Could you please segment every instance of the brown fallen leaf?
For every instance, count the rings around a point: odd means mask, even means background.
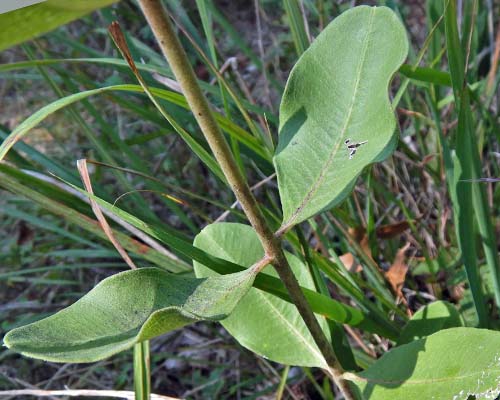
[[[391,266],[385,274],[386,277],[398,299],[405,302],[402,292],[402,290],[408,269],[405,252],[409,248],[410,244],[408,241],[402,248],[397,251],[395,258]]]
[[[407,230],[410,226],[408,221],[404,220],[393,224],[383,225],[376,229],[376,233],[377,237],[384,239],[389,239],[397,236]]]
[[[359,244],[361,248],[368,257],[376,264],[376,262],[373,258],[373,257],[369,242],[367,234],[366,236],[365,234]]]
[[[382,225],[376,228],[376,237],[383,239],[390,239],[395,237],[401,234],[405,231],[410,228],[409,222],[405,220],[390,224]],[[360,226],[348,229],[348,233],[358,242],[361,242],[366,235],[366,231],[364,227]]]
[[[372,261],[377,267],[380,271],[380,268],[377,263],[373,258],[367,235],[363,233],[364,228],[350,228],[349,233],[353,240],[357,242],[362,250]],[[354,258],[351,253],[347,253],[340,257],[345,266],[347,264],[342,259],[344,256],[349,263],[350,267],[346,267],[352,272],[360,272],[363,268],[361,264],[355,265],[354,262]]]
[[[361,265],[355,263],[355,259],[352,253],[345,253],[339,257],[345,267],[349,272],[354,273],[360,272],[362,269]]]

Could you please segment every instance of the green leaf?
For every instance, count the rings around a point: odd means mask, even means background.
[[[284,364],[306,366],[326,367],[325,362],[313,339],[294,305],[287,302],[253,287],[238,305],[231,316],[221,323],[239,343],[250,350],[270,360]],[[220,223],[207,226],[195,239],[194,245],[213,255],[244,266],[250,266],[261,259],[264,255],[263,249],[255,232],[250,226],[233,223]],[[314,281],[309,271],[297,257],[287,253],[287,258],[301,286],[314,290]],[[214,276],[214,272],[198,262],[194,262],[196,276]],[[265,269],[264,274],[278,276],[273,267],[269,266]],[[320,323],[325,331],[329,330],[325,319],[321,317]]]
[[[409,65],[405,64],[398,69],[400,73],[408,78],[418,81],[449,87],[451,86],[451,77],[449,73],[441,71],[426,67],[413,67]]]
[[[166,226],[150,225],[113,205],[70,184],[75,189],[97,202],[102,208],[112,212],[127,222],[154,238],[159,240],[177,252],[206,266],[220,274],[234,273],[245,269],[238,264],[212,255],[188,242],[176,231]],[[307,288],[301,287],[308,302],[315,313],[337,322],[354,326],[359,329],[378,334],[395,341],[399,331],[394,325],[390,324],[369,312],[364,312],[357,308],[345,304]],[[292,302],[285,287],[280,279],[266,274],[259,274],[255,279],[255,286],[288,302]]]
[[[110,5],[118,0],[48,0],[41,3],[19,9],[6,13],[0,15],[0,25],[2,28],[0,36],[0,51],[48,32],[58,27],[83,16],[95,10]]]
[[[343,375],[348,379],[353,380],[363,393],[365,399],[376,400],[405,400],[436,399],[467,400],[472,394],[477,399],[495,399],[500,392],[499,384],[500,378],[500,333],[487,330],[461,327],[444,330],[430,336],[393,349],[363,372],[357,375],[348,373]]]
[[[106,236],[101,229],[84,215],[71,207],[75,205],[58,198],[52,199],[54,193],[61,189],[0,163],[0,186],[15,193],[32,200],[52,213],[62,217],[102,239],[106,240]],[[167,226],[150,225],[119,208],[66,182],[75,190],[93,199],[104,209],[113,213],[143,232],[165,244],[179,255],[202,263],[220,274],[229,274],[242,271],[244,268],[234,263],[214,257],[195,247],[183,235]],[[375,333],[392,340],[397,340],[399,330],[379,317],[372,308],[370,312],[364,312],[357,308],[346,305],[338,301],[309,289],[301,287],[314,312],[336,322],[350,325],[364,331]],[[179,272],[186,271],[187,265],[182,261],[173,259],[151,248],[146,248],[117,229],[114,234],[126,250],[134,253],[138,256],[172,272]],[[291,302],[286,289],[279,279],[265,274],[259,274],[253,283],[256,287],[286,301]],[[36,187],[35,191],[30,186]]]
[[[137,270],[122,272],[104,280],[76,303],[48,318],[13,330],[5,336],[4,342],[7,347],[26,356],[57,362],[91,362],[103,359],[131,347],[135,344],[200,320],[218,321],[227,317],[252,285],[255,275],[252,269],[233,274],[206,278],[191,278],[176,276],[155,268],[144,268]]]
[[[390,8],[360,6],[347,11],[333,21],[317,38],[299,60],[290,74],[280,108],[280,129],[279,142],[274,159],[276,167],[284,217],[283,230],[337,204],[349,193],[356,178],[366,165],[379,160],[382,154],[386,156],[396,125],[395,120],[388,96],[388,86],[391,78],[403,62],[408,52],[408,43],[404,27]],[[345,142],[348,138],[351,145],[367,141],[358,147],[352,158]]]
[[[399,345],[405,344],[415,340],[424,338],[432,334],[444,329],[463,326],[463,322],[461,317],[455,306],[445,301],[436,301],[421,308],[414,314],[412,318],[403,329],[397,343]]]

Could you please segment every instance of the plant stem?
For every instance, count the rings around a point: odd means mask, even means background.
[[[354,395],[348,382],[342,378],[343,370],[335,355],[332,347],[328,341],[306,299],[289,265],[281,246],[281,240],[274,236],[259,208],[257,202],[236,163],[228,145],[197,82],[194,72],[175,32],[171,22],[160,0],[138,0],[141,8],[155,36],[166,59],[169,64],[200,127],[225,176],[248,219],[258,235],[266,255],[272,262],[279,275],[323,356],[328,366],[327,371],[347,399],[355,399]]]
[[[162,51],[174,74],[191,109],[197,122],[201,129],[211,149],[250,222],[260,237],[272,237],[272,232],[268,227],[259,211],[256,201],[238,168],[234,168],[235,162],[230,149],[215,120],[207,101],[198,84],[194,72],[173,28],[172,24],[164,8],[159,0],[140,0],[139,4],[155,36]],[[268,249],[266,244],[264,248],[267,254]]]

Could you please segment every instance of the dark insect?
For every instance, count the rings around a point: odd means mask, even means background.
[[[349,151],[349,159],[352,159],[356,153],[357,149],[362,145],[366,144],[368,142],[367,140],[362,142],[355,143],[351,143],[351,139],[346,139],[344,143]]]

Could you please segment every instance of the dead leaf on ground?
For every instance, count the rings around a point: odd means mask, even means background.
[[[393,224],[383,225],[377,228],[376,231],[377,237],[384,239],[389,239],[399,235],[406,231],[410,226],[408,221],[404,220]]]
[[[339,257],[345,267],[349,272],[354,273],[360,272],[362,269],[361,265],[355,263],[355,259],[352,253],[345,253]]]
[[[376,237],[383,239],[390,239],[395,237],[401,234],[405,231],[410,228],[409,222],[405,220],[390,224],[382,225],[376,228]],[[357,227],[348,229],[349,234],[358,242],[361,242],[366,235],[366,228],[359,226]]]
[[[395,258],[391,266],[385,274],[388,281],[399,299],[404,301],[402,290],[408,269],[408,265],[406,262],[406,258],[405,251],[409,248],[410,244],[408,241],[402,248],[397,251]]]

